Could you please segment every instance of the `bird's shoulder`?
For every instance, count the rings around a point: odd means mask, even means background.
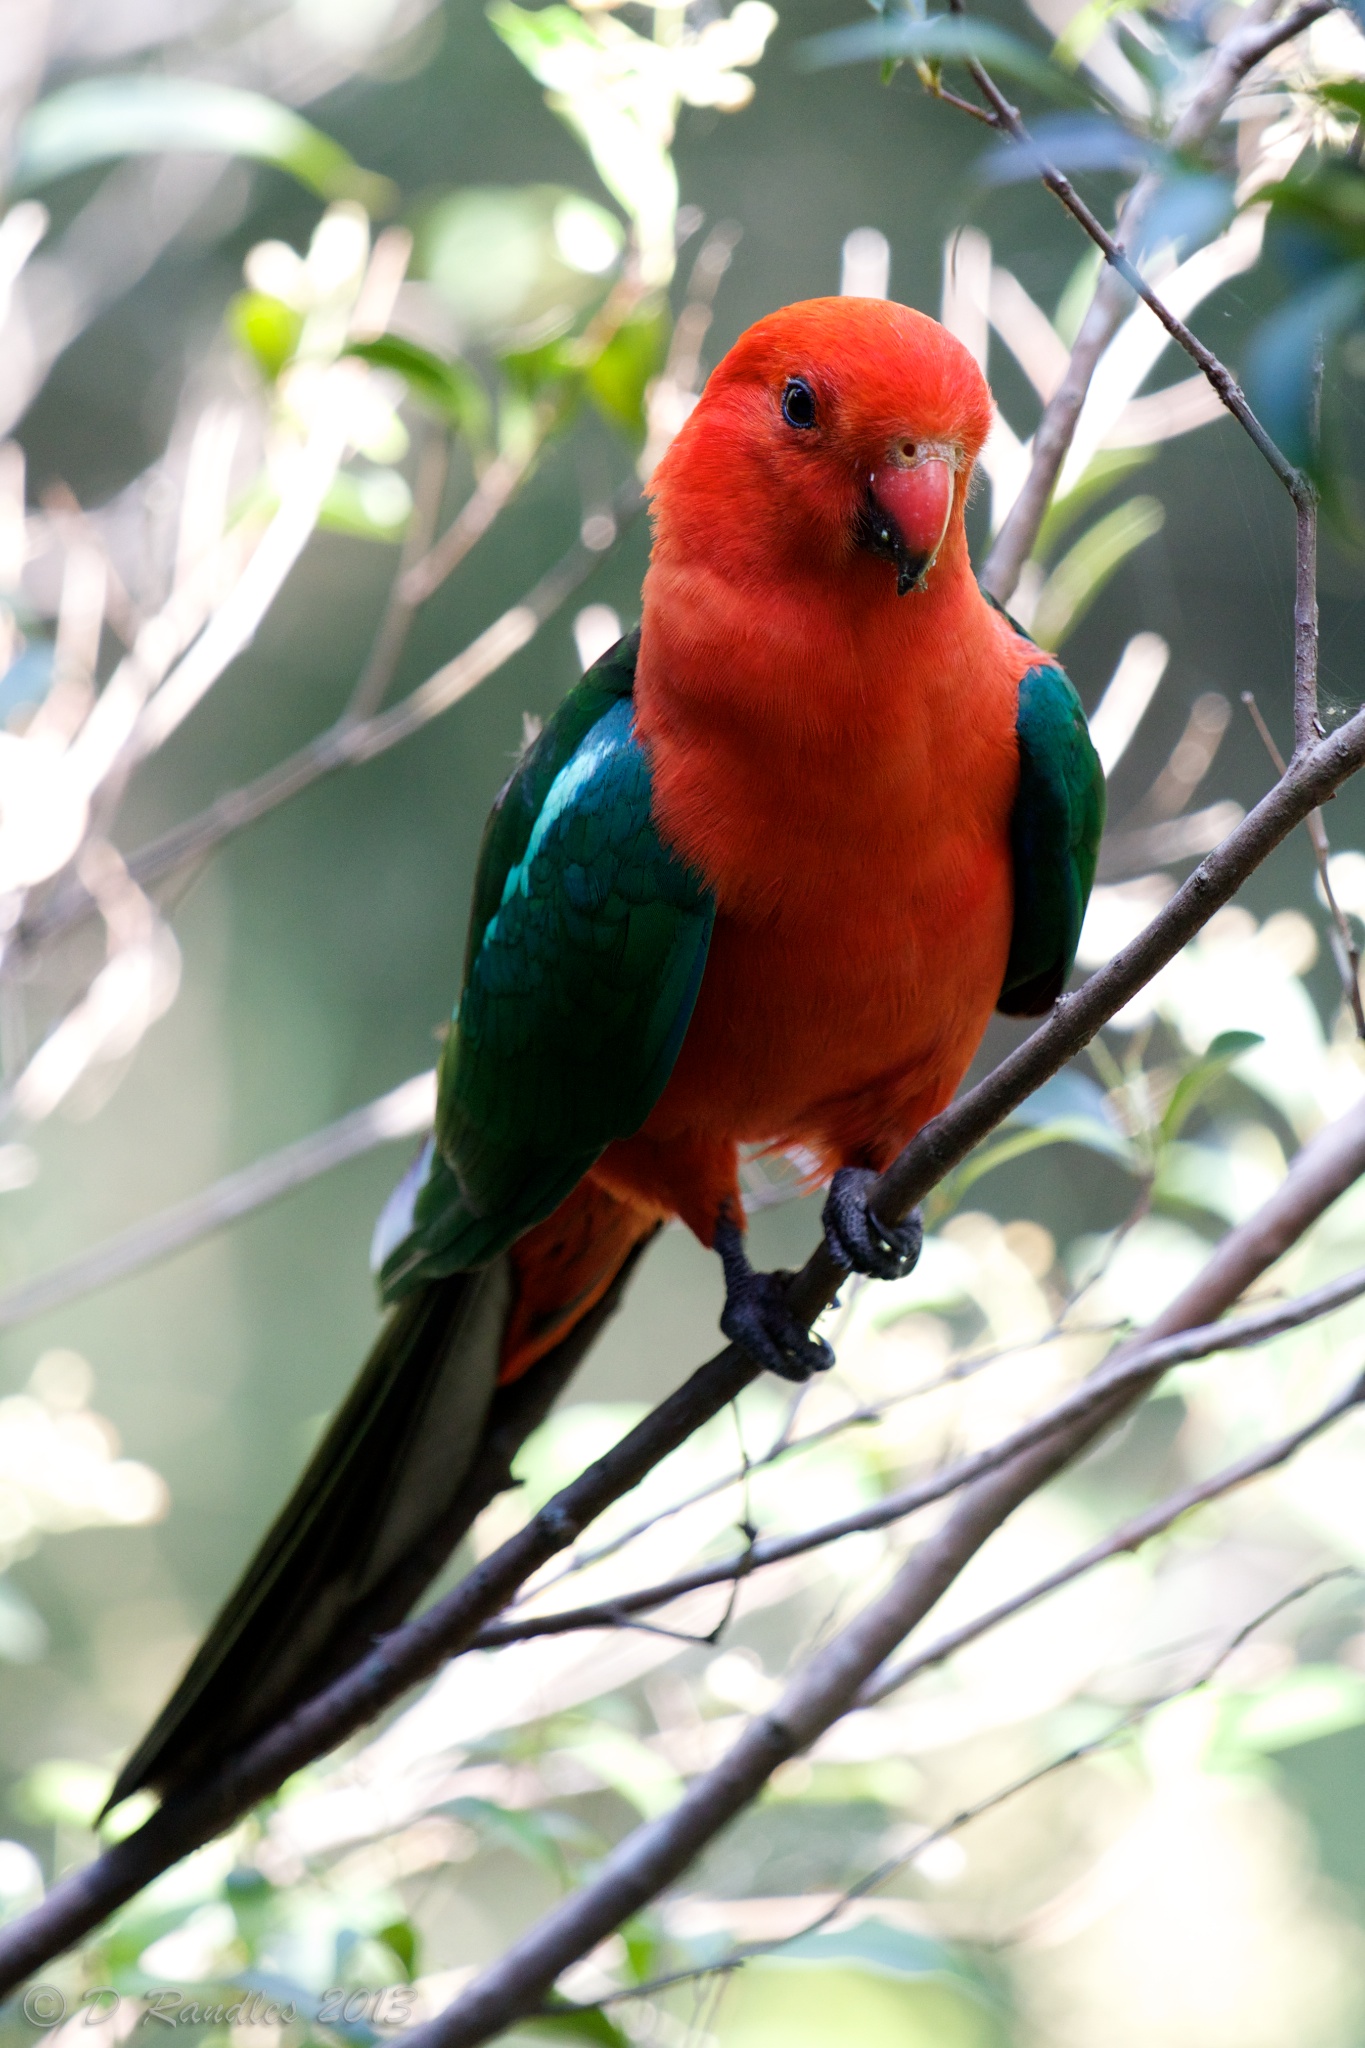
[[[618,705],[631,702],[640,637],[638,627],[626,635],[591,666],[524,751],[494,800],[487,820],[478,858],[465,965],[466,979],[488,927],[500,907],[510,873],[522,863],[554,788],[585,742]]]

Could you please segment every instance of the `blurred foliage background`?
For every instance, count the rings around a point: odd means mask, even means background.
[[[247,648],[129,779],[112,839],[135,850],[329,728],[367,671],[409,521],[480,491],[496,522],[415,614],[391,677],[397,698],[470,644],[585,537],[587,573],[527,646],[411,739],[311,787],[161,885],[150,925],[115,871],[80,870],[106,915],[38,945],[14,927],[3,992],[0,1290],[35,1276],[428,1069],[453,995],[481,821],[522,739],[636,602],[648,535],[619,495],[682,414],[693,337],[709,363],[764,310],[853,284],[939,311],[987,357],[1003,415],[1023,438],[1095,271],[1074,228],[1042,190],[993,170],[981,132],[924,93],[914,69],[796,62],[807,38],[848,25],[846,0],[586,13],[457,0],[109,0],[99,9],[9,0],[0,48],[13,203],[1,226],[0,541],[13,615],[0,703],[10,741],[81,718],[185,550],[260,531],[320,475],[321,521]],[[585,1969],[579,1997],[716,1954],[725,1937],[786,1936],[888,1855],[910,1859],[863,1915],[716,1983],[586,2024],[592,2038],[735,2043],[1365,2043],[1365,1595],[1349,1577],[1304,1597],[1197,1693],[1144,1718],[1138,1735],[915,1854],[938,1822],[1195,1675],[1244,1620],[1318,1570],[1365,1563],[1358,1425],[1347,1425],[1283,1475],[1099,1574],[832,1736],[711,1853],[680,1897]],[[1292,841],[982,1174],[944,1191],[920,1273],[845,1310],[838,1371],[791,1416],[778,1389],[753,1388],[736,1423],[750,1458],[784,1434],[837,1428],[824,1446],[706,1498],[595,1568],[594,1586],[639,1584],[754,1522],[776,1530],[872,1497],[947,1449],[986,1441],[1095,1361],[1113,1329],[1145,1320],[1276,1180],[1292,1147],[1365,1086],[1306,837]],[[377,1326],[366,1245],[404,1149],[388,1143],[150,1269],[4,1330],[0,1414],[0,1894],[11,1911],[82,1855],[112,1763],[152,1715],[338,1400]],[[82,1988],[266,1986],[297,2010],[287,2034],[366,2040],[409,2007],[319,2012],[326,1991],[403,1984],[429,2010],[641,1813],[657,1812],[857,1590],[891,1568],[906,1532],[859,1540],[751,1587],[719,1646],[567,1638],[458,1668],[354,1762],[305,1774],[271,1814],[167,1880],[88,1955],[49,1974],[75,2010]],[[1174,405],[1121,454],[1093,446],[1018,598],[1094,710],[1107,688],[1112,839],[1082,964],[1105,959],[1273,776],[1242,691],[1288,748],[1293,545],[1289,504],[1234,424]],[[1188,167],[1170,258],[1219,242],[1195,324],[1306,435],[1304,360],[1324,323],[1333,342],[1320,461],[1335,519],[1321,570],[1324,706],[1333,717],[1360,700],[1358,224],[1351,141],[1365,40],[1341,12],[1240,111],[1243,158],[1288,134],[1268,258],[1232,208],[1235,151]],[[1012,1521],[949,1601],[956,1618],[1026,1582],[1142,1503],[1304,1414],[1358,1348],[1365,1317],[1350,1314],[1255,1356],[1181,1371],[1123,1434]],[[672,1231],[478,1539],[483,1548],[713,1348],[721,1288],[713,1259]],[[1052,139],[1106,206],[1133,177],[1138,93],[1177,95],[1234,10],[1038,7],[993,17],[1092,98]],[[83,1060],[37,1057],[118,946],[140,947],[137,1000]],[[583,84],[582,38],[647,37],[635,129],[614,128]],[[734,1426],[681,1453],[614,1521],[620,1530],[734,1470]],[[1275,1283],[1307,1285],[1359,1261],[1361,1203],[1332,1214]],[[1363,798],[1350,786],[1330,809],[1340,903],[1365,913]],[[814,1240],[818,1200],[765,1207],[753,1228],[763,1263],[798,1263]],[[981,550],[1014,474],[1002,439],[971,516]],[[378,231],[412,263],[370,267],[384,317],[356,326],[355,299]],[[1177,384],[1183,370],[1153,350],[1112,410]],[[183,509],[194,478],[218,525],[187,539]],[[278,2024],[202,2027],[271,2048]],[[2,757],[0,811],[10,824],[25,800]],[[61,905],[60,848],[35,900]],[[1018,1035],[999,1022],[983,1064]]]

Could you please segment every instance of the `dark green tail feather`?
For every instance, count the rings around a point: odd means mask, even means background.
[[[226,1760],[365,1655],[375,1637],[398,1624],[420,1598],[484,1506],[510,1483],[510,1465],[526,1436],[538,1425],[616,1307],[643,1245],[632,1254],[605,1297],[558,1346],[510,1387],[495,1387],[509,1284],[507,1261],[435,1282],[403,1301],[390,1317],[342,1408],[164,1710],[119,1774],[105,1811],[145,1786],[167,1794]]]

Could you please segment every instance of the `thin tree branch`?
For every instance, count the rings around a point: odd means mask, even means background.
[[[435,1112],[435,1074],[429,1069],[327,1126],[256,1161],[30,1281],[0,1293],[0,1329],[10,1328],[81,1298],[177,1252],[376,1147],[428,1131]]]
[[[1230,370],[1169,308],[1132,262],[1118,239],[1109,233],[1062,172],[1040,158],[1037,176],[1104,253],[1106,260],[1155,315],[1170,336],[1197,364],[1229,412],[1236,418],[1298,507],[1312,498],[1312,486],[1287,459],[1255,415]],[[1019,114],[979,63],[972,59],[969,68],[976,83],[996,113],[1001,126],[1020,147],[1036,148]],[[954,13],[963,12],[962,0],[952,0]]]
[[[435,544],[402,575],[397,588],[399,602],[410,611],[425,603],[463,560],[506,507],[526,477],[541,446],[552,417],[551,409],[541,408],[545,415],[533,437],[531,449],[522,457],[496,457],[479,480],[475,490]]]
[[[1317,543],[1318,511],[1317,494],[1310,478],[1302,478],[1303,491],[1294,497],[1296,513],[1296,560],[1294,617],[1294,661],[1293,706],[1296,756],[1311,746],[1321,730],[1318,714],[1318,671],[1319,615],[1317,593]]]
[[[391,583],[383,615],[367,661],[347,707],[347,718],[357,721],[370,717],[380,708],[395,673],[417,609],[406,588],[409,571],[425,554],[434,531],[449,471],[450,439],[444,430],[430,433],[419,454],[412,512],[396,576]]]
[[[493,1648],[532,1638],[621,1625],[630,1618],[712,1585],[733,1584],[768,1565],[809,1553],[851,1535],[885,1527],[945,1497],[1110,1403],[1115,1391],[1213,1353],[1255,1346],[1328,1315],[1365,1294],[1365,1267],[1305,1296],[1229,1322],[1215,1322],[1170,1336],[1126,1350],[1123,1364],[1111,1373],[1103,1368],[1053,1407],[994,1444],[846,1516],[782,1537],[751,1540],[742,1552],[698,1566],[661,1583],[574,1609],[496,1622],[481,1630],[471,1647]]]
[[[1130,288],[1118,269],[1105,267],[1072,350],[1066,375],[1044,410],[1033,438],[1033,454],[1028,476],[992,547],[980,576],[983,584],[1000,602],[1008,602],[1034,545],[1100,358],[1132,305]],[[1203,80],[1171,131],[1168,144],[1174,152],[1196,149],[1213,132],[1242,79],[1268,55],[1334,9],[1335,0],[1309,0],[1277,22],[1266,22],[1279,0],[1255,0],[1214,50]],[[1159,187],[1161,174],[1151,171],[1141,178],[1124,205],[1118,240],[1130,249]]]
[[[1151,1376],[1113,1389],[1102,1405],[965,1490],[950,1518],[907,1559],[888,1587],[795,1674],[775,1707],[753,1719],[720,1763],[694,1780],[671,1812],[636,1829],[610,1852],[591,1881],[553,1910],[471,1983],[444,2013],[404,2037],[407,2048],[474,2048],[538,2007],[559,1975],[675,1879],[735,1815],[756,1797],[779,1764],[802,1752],[857,1702],[892,1650],[928,1612],[1013,1509],[1096,1439],[1139,1399]],[[1222,1313],[1365,1169],[1364,1108],[1323,1132],[1297,1156],[1285,1181],[1255,1217],[1228,1234],[1197,1277],[1152,1325],[1151,1338],[1175,1334]],[[1363,1396],[1359,1379],[1312,1427],[1321,1427]]]
[[[379,1643],[372,1655],[202,1783],[168,1800],[142,1827],[54,1886],[40,1906],[0,1931],[0,1994],[80,1938],[161,1871],[225,1829],[300,1767],[340,1743],[473,1640],[529,1577],[757,1376],[759,1368],[734,1347],[726,1347],[439,1601]],[[1073,996],[1063,998],[1046,1022],[987,1078],[937,1118],[906,1148],[873,1195],[877,1215],[897,1219],[1043,1081],[1062,1067],[1193,935],[1315,805],[1365,762],[1365,710],[1303,756],[1135,940]],[[1227,1237],[1198,1279],[1147,1335],[1153,1338],[1216,1319],[1358,1172],[1365,1147],[1349,1116],[1319,1135],[1295,1159],[1286,1182],[1259,1214]],[[964,1560],[1010,1510],[1071,1454],[1072,1433],[1062,1432],[967,1489],[948,1529]],[[846,1277],[821,1247],[793,1283],[793,1306],[812,1322]],[[1299,1200],[1297,1229],[1286,1238],[1280,1219],[1307,1187],[1318,1205]],[[951,1558],[942,1536],[925,1552],[926,1588],[934,1583],[935,1557]],[[1098,1434],[1110,1412],[1073,1427]],[[1114,1400],[1138,1397],[1126,1388]]]

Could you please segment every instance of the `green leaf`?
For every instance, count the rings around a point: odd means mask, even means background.
[[[1093,299],[1095,288],[1104,265],[1103,252],[1093,245],[1088,245],[1077,261],[1057,303],[1053,324],[1058,334],[1069,350],[1074,346],[1084,317]]]
[[[943,1185],[945,1198],[941,1209],[930,1196],[926,1212],[932,1220],[956,1207],[971,1186],[991,1172],[1033,1152],[1063,1143],[1074,1144],[1112,1159],[1131,1172],[1136,1170],[1134,1147],[1117,1132],[1098,1125],[1083,1117],[1062,1118],[1035,1128],[1015,1132],[972,1155]]]
[[[397,1958],[409,1983],[417,1976],[417,1933],[409,1920],[398,1920],[378,1930],[376,1938],[386,1946]]]
[[[597,1722],[573,1732],[565,1743],[608,1786],[638,1809],[646,1819],[654,1819],[673,1808],[681,1794],[682,1786],[676,1771],[659,1755],[635,1737]]]
[[[15,1797],[16,1807],[24,1818],[80,1827],[92,1827],[108,1795],[112,1774],[98,1766],[74,1760],[51,1759],[37,1765],[22,1782]]]
[[[620,326],[587,370],[587,387],[595,406],[607,420],[622,428],[642,446],[646,432],[645,398],[649,382],[662,371],[672,326],[666,304],[661,302]]]
[[[443,197],[426,210],[416,229],[414,267],[455,316],[463,346],[479,342],[500,350],[533,348],[569,330],[578,318],[601,301],[619,267],[626,236],[619,220],[609,211],[568,186],[535,183],[521,187],[473,187]]]
[[[302,315],[279,299],[259,292],[247,291],[236,295],[228,307],[228,326],[235,340],[255,362],[268,382],[273,382],[297,349],[303,326]]]
[[[976,60],[1003,75],[1029,85],[1045,96],[1065,103],[1090,105],[1090,97],[1071,77],[1015,35],[993,23],[956,16],[932,16],[919,21],[899,14],[863,22],[809,38],[797,46],[796,61],[803,69],[816,70],[871,60],[950,61],[965,62]]]
[[[1052,54],[1054,61],[1071,70],[1077,68],[1090,48],[1114,16],[1122,12],[1131,4],[1131,0],[1085,0],[1067,24],[1054,46]]]
[[[1207,243],[1226,228],[1235,211],[1235,195],[1232,180],[1219,174],[1202,171],[1174,171],[1163,179],[1141,222],[1133,259],[1166,245],[1180,254]]]
[[[1241,1055],[1264,1043],[1262,1035],[1253,1031],[1231,1030],[1220,1034],[1212,1041],[1204,1055],[1181,1077],[1162,1117],[1160,1131],[1163,1141],[1170,1141],[1176,1137],[1199,1099],[1215,1081],[1221,1078]]]
[[[572,337],[560,337],[534,348],[509,350],[498,359],[510,387],[526,399],[533,401],[574,380],[583,381],[585,367]]]
[[[1034,126],[1029,141],[1021,144],[1006,140],[996,143],[977,163],[977,174],[988,187],[1001,187],[1035,178],[1049,165],[1070,173],[1081,171],[1116,171],[1131,177],[1167,159],[1158,146],[1108,117],[1093,113],[1043,116]]]
[[[1225,1723],[1219,1732],[1218,1747],[1261,1753],[1282,1750],[1365,1722],[1365,1679],[1337,1665],[1301,1665],[1246,1701],[1230,1703]]]
[[[656,1973],[660,1948],[659,1930],[648,1920],[642,1917],[623,1924],[619,1931],[626,1948],[629,1978],[636,1983],[643,1983]]]
[[[1030,634],[1043,648],[1058,648],[1130,553],[1160,530],[1164,522],[1164,509],[1157,499],[1143,495],[1126,501],[1091,527],[1074,545],[1053,570],[1041,592],[1030,625]]]
[[[460,1797],[451,1803],[450,1811],[489,1841],[511,1849],[537,1864],[562,1884],[568,1884],[569,1874],[561,1837],[580,1833],[567,1817],[550,1809],[542,1811],[508,1809],[493,1802],[471,1797]]]
[[[485,389],[476,374],[461,360],[447,361],[408,339],[386,334],[374,340],[351,344],[344,352],[379,367],[392,370],[404,378],[414,399],[424,404],[465,436],[476,449],[488,445],[492,412]]]
[[[1361,119],[1365,119],[1365,79],[1347,79],[1338,81],[1329,81],[1316,88],[1316,95],[1328,104],[1338,106],[1354,114]]]
[[[340,145],[293,111],[261,94],[206,80],[134,74],[86,80],[63,89],[35,105],[20,124],[10,182],[12,191],[28,190],[98,162],[129,155],[181,152],[225,154],[266,162],[289,173],[324,199],[356,198],[371,211],[386,210],[395,192],[389,181],[360,168]]]
[[[1129,1173],[1137,1173],[1140,1161],[1135,1146],[1115,1125],[1102,1090],[1084,1075],[1066,1070],[1045,1083],[1011,1117],[1004,1135],[974,1151],[926,1202],[926,1216],[932,1223],[956,1207],[973,1184],[998,1168],[1035,1151],[1062,1143],[1073,1144],[1114,1161]]]
[[[517,2031],[557,2039],[581,2040],[599,2044],[599,2048],[631,2048],[630,2039],[607,2016],[600,2008],[572,2008],[567,2006],[562,2013],[543,2014],[518,2022]],[[557,1997],[548,2002],[558,2004]]]
[[[765,1955],[764,1964],[823,1965],[851,1964],[875,1975],[906,1983],[931,1979],[946,1983],[990,2009],[998,2003],[987,1983],[970,1962],[934,1938],[871,1917],[836,1933],[799,1936]]]
[[[546,89],[546,104],[566,123],[590,155],[600,180],[635,225],[642,275],[652,284],[666,284],[673,270],[678,193],[677,175],[658,109],[676,105],[676,73],[660,67],[658,47],[615,21],[606,32],[573,7],[556,3],[528,11],[508,0],[490,0],[486,18],[510,51]]]
[[[405,479],[392,469],[375,469],[365,472],[339,471],[328,491],[319,516],[320,527],[391,545],[402,540],[412,509],[411,493]]]
[[[1365,256],[1365,169],[1341,157],[1305,158],[1286,179],[1258,190],[1255,202],[1271,201],[1268,243],[1300,284],[1341,264]]]
[[[1035,561],[1046,562],[1060,540],[1077,519],[1117,484],[1154,459],[1156,450],[1152,447],[1097,450],[1078,481],[1063,497],[1053,498],[1044,517],[1033,552]]]

